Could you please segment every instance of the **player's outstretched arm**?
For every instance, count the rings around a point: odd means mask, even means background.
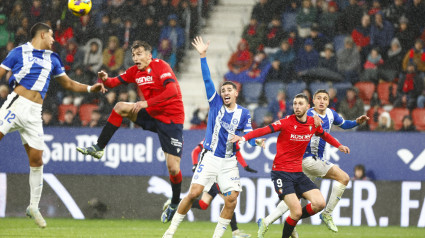
[[[209,45],[209,42],[206,44],[203,43],[202,38],[198,37],[196,37],[192,43],[192,44],[197,50],[200,54],[201,58],[201,66],[202,74],[206,90],[207,98],[209,100],[214,96],[216,92],[214,84],[211,78],[211,76],[207,62],[205,56],[206,58],[206,52]]]
[[[355,127],[369,120],[369,117],[365,116],[367,115],[363,115],[354,120],[345,120],[343,124],[339,126],[343,129],[350,129]]]
[[[97,83],[91,86],[79,83],[80,82],[75,81],[70,78],[65,74],[55,78],[57,79],[63,88],[64,88],[71,91],[78,92],[100,92],[104,93],[108,91],[107,90],[102,83]]]
[[[323,132],[324,133],[319,136],[326,141],[328,143],[337,148],[342,152],[348,154],[350,153],[350,149],[346,146],[345,146],[338,142],[338,140],[336,139],[328,133],[323,131]]]

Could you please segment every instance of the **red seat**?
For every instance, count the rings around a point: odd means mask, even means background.
[[[416,127],[416,129],[421,131],[425,131],[425,108],[417,108],[412,111],[412,116],[413,122]]]
[[[359,92],[358,93],[359,97],[363,100],[364,104],[370,105],[369,104],[374,92],[375,92],[375,84],[371,82],[359,82],[355,84],[355,87],[358,88]]]
[[[367,112],[367,116],[370,118],[367,122],[371,131],[375,130],[378,125],[378,119],[380,114],[385,111],[383,108],[379,107],[378,108],[372,107]],[[376,122],[374,119],[374,113],[376,112],[378,113],[378,117],[376,117]]]
[[[402,126],[402,121],[404,116],[409,115],[409,110],[406,108],[394,108],[389,112],[390,116],[394,123],[394,128],[395,130],[399,130]]]
[[[74,115],[74,117],[77,113],[77,106],[73,105],[74,104],[70,104],[64,105],[66,104],[60,104],[58,108],[58,119],[61,123],[62,122],[65,120],[64,117],[66,112],[68,111],[72,111],[72,112]]]
[[[382,105],[386,105],[391,104],[389,100],[390,96],[390,86],[392,86],[392,95],[396,95],[397,88],[397,84],[390,82],[383,82],[378,84],[377,89],[378,97],[382,104]]]
[[[79,115],[81,122],[83,126],[87,125],[87,123],[89,123],[91,119],[91,115],[92,111],[98,109],[98,105],[94,104],[84,104],[80,106],[79,111]]]

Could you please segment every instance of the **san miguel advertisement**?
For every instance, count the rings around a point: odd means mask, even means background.
[[[102,218],[118,218],[159,219],[163,202],[172,195],[163,154],[156,134],[137,129],[121,129],[116,133],[105,151],[105,155],[100,161],[88,156],[83,156],[76,151],[76,146],[88,146],[96,142],[100,129],[46,128],[44,137],[46,146],[43,158],[45,165],[45,184],[40,206],[48,217],[72,217],[78,219],[97,217]],[[401,226],[410,226],[425,227],[425,152],[424,133],[378,133],[356,132],[332,132],[336,138],[351,149],[351,154],[347,155],[340,153],[337,149],[330,147],[326,156],[331,162],[337,164],[352,177],[354,165],[361,164],[365,165],[368,175],[373,181],[351,181],[333,214],[336,225]],[[239,222],[251,222],[270,213],[277,204],[278,200],[270,180],[270,171],[276,148],[277,133],[267,136],[266,149],[243,145],[241,151],[246,161],[251,168],[258,170],[258,174],[248,173],[240,166],[241,182],[244,187],[236,210]],[[18,133],[10,133],[0,143],[1,156],[0,163],[0,217],[9,216],[21,216],[29,198],[28,177],[28,160]],[[204,131],[184,131],[184,146],[181,166],[184,178],[182,191],[187,193],[192,173],[191,151],[203,139]],[[188,220],[207,220],[216,221],[223,203],[221,198],[214,200],[208,211],[191,211],[188,216]],[[317,180],[317,184],[326,198],[332,189],[332,180]],[[317,215],[302,222],[314,224],[321,224]]]

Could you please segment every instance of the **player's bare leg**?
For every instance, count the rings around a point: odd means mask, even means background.
[[[84,148],[77,147],[77,151],[83,154],[92,156],[95,158],[100,159],[104,153],[104,149],[110,140],[121,125],[124,117],[128,118],[132,121],[135,122],[137,118],[137,113],[133,113],[132,110],[135,103],[122,102],[118,102],[114,107],[108,119],[106,124],[103,128],[96,145]]]
[[[320,217],[330,230],[334,232],[338,232],[338,227],[333,223],[332,213],[334,209],[340,200],[350,179],[347,173],[345,172],[337,166],[333,166],[327,173],[324,177],[325,178],[334,180],[331,194],[329,200],[325,209],[320,216]]]
[[[30,171],[29,177],[30,191],[30,204],[26,210],[26,214],[28,217],[33,218],[35,222],[39,227],[44,228],[46,227],[46,223],[39,211],[39,202],[41,197],[43,185],[43,166],[42,155],[43,151],[35,149],[31,147],[26,143],[24,146],[29,159]]]
[[[222,237],[228,226],[230,222],[234,212],[237,202],[237,198],[239,194],[240,193],[236,191],[233,191],[223,194],[224,201],[225,203],[220,215],[216,228],[214,232],[213,237],[214,238]]]
[[[182,176],[180,168],[180,164],[181,158],[177,156],[166,153],[163,154],[165,154],[166,162],[172,188],[172,195],[171,202],[168,206],[164,206],[163,212],[161,216],[161,220],[164,224],[165,223],[169,221],[173,218],[175,212],[180,201],[181,185],[182,180]]]
[[[292,194],[288,194],[284,196],[284,200],[282,202],[287,205],[288,209],[289,208],[290,212],[289,216],[286,218],[282,234],[282,237],[290,237],[290,236],[295,228],[296,224],[301,217],[302,215],[303,210],[299,201],[298,197],[293,193]],[[261,235],[259,231],[258,237],[263,237],[263,233]]]
[[[168,238],[173,236],[179,225],[182,221],[187,213],[190,209],[192,205],[192,204],[199,195],[203,192],[204,186],[199,184],[195,184],[193,183],[190,188],[188,194],[182,199],[177,208],[177,212],[175,213],[173,218],[169,227],[163,236],[163,238]]]

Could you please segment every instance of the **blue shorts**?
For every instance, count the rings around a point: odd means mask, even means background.
[[[293,172],[275,171],[271,171],[271,178],[274,184],[275,190],[278,195],[280,200],[283,200],[284,196],[288,194],[295,193],[298,198],[301,198],[303,193],[309,191],[313,189],[318,189],[316,185],[302,172]]]
[[[176,124],[172,123],[168,124],[160,121],[152,117],[147,113],[146,109],[141,109],[138,114],[135,123],[140,126],[144,129],[157,133],[160,141],[161,146],[163,151],[169,154],[176,156],[181,157],[182,153],[183,139],[183,124]]]

